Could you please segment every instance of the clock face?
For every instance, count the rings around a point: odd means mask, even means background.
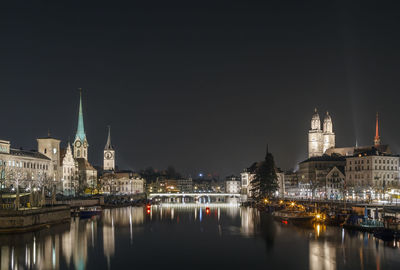
[[[76,141],[75,144],[76,147],[79,148],[81,147],[81,142],[80,141]]]
[[[113,155],[112,153],[108,151],[108,152],[105,153],[105,158],[108,159],[112,159]]]

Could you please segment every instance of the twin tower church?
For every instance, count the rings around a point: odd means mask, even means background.
[[[311,121],[311,128],[308,135],[308,157],[316,157],[321,156],[329,149],[335,147],[335,135],[333,131],[333,125],[331,117],[327,111],[326,115],[325,115],[323,124],[321,130],[321,124],[320,117],[316,108]]]

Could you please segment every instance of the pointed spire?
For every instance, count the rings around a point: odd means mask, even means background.
[[[75,139],[79,139],[79,140],[83,141],[86,139],[86,135],[84,129],[83,113],[82,106],[82,89],[80,88],[79,87],[80,95],[79,111],[78,118],[78,124],[77,128],[76,137]]]
[[[380,144],[379,128],[379,120],[378,111],[376,114],[376,132],[374,140],[374,144],[375,146],[379,146]]]
[[[111,140],[110,129],[111,129],[109,125],[108,127],[108,136],[106,146],[105,145],[105,150],[113,150],[113,148],[111,144]]]

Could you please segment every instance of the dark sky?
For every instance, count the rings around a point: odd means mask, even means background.
[[[106,139],[106,125],[112,125],[112,140],[117,150],[117,164],[122,168],[137,170],[149,166],[164,168],[171,164],[184,173],[214,173],[223,176],[239,172],[254,161],[263,159],[267,142],[279,166],[286,170],[307,157],[307,134],[314,107],[318,108],[322,117],[327,109],[332,115],[337,146],[352,146],[357,139],[360,145],[373,143],[375,112],[380,112],[382,142],[390,144],[394,153],[400,150],[399,92],[400,72],[400,9],[393,4],[382,1],[253,1],[232,1],[109,1],[102,3],[98,1],[11,1],[13,6],[0,5],[0,59],[1,121],[0,138],[10,140],[13,147],[36,148],[35,138],[47,135],[47,130],[64,142],[75,137],[78,105],[78,87],[84,88],[85,127],[90,146],[89,159],[93,164],[102,164],[102,153]]]

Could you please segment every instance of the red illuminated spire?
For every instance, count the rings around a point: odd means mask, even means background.
[[[376,134],[374,140],[374,144],[375,146],[379,146],[380,144],[379,128],[379,124],[378,113],[376,115]]]

